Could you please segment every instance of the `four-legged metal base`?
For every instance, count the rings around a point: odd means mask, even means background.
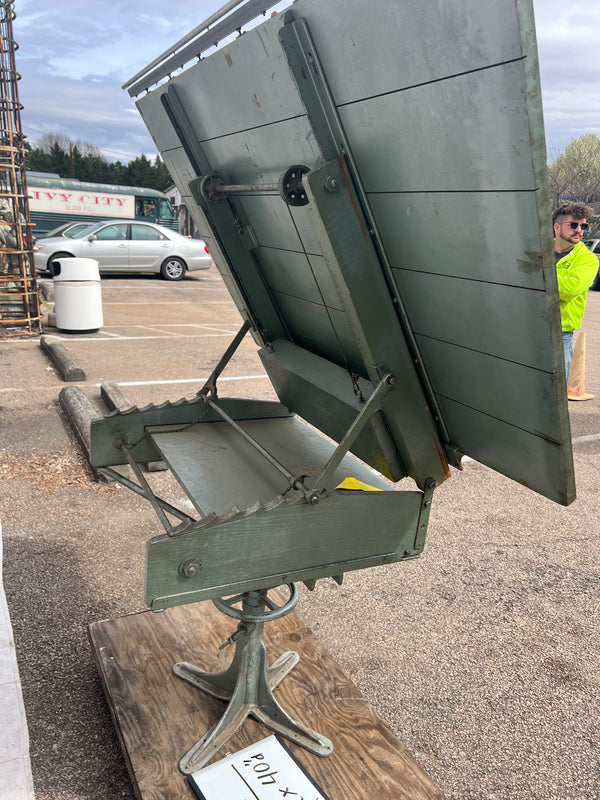
[[[208,673],[186,662],[179,662],[172,667],[175,674],[213,696],[230,702],[221,719],[182,758],[179,765],[182,772],[188,774],[204,766],[239,728],[249,714],[269,728],[317,754],[325,756],[332,752],[333,746],[330,740],[297,722],[288,715],[275,700],[272,692],[299,660],[298,654],[292,651],[286,652],[275,661],[271,667],[267,667],[267,656],[263,638],[264,622],[282,616],[281,609],[271,612],[264,612],[265,602],[273,609],[266,599],[266,593],[252,591],[234,599],[243,601],[242,610],[227,613],[240,619],[236,633],[232,637],[236,645],[234,657],[228,669],[219,673]],[[221,608],[224,600],[216,604]]]

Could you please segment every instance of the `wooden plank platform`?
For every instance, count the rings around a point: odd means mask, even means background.
[[[172,674],[172,664],[184,659],[208,671],[221,671],[227,667],[234,653],[233,647],[217,650],[236,628],[236,621],[223,615],[210,601],[170,609],[160,614],[145,612],[90,624],[90,637],[104,688],[137,794],[143,800],[191,800],[194,796],[185,776],[178,769],[179,759],[223,714],[225,703],[204,693]],[[331,739],[335,750],[329,757],[319,757],[289,742],[290,749],[332,800],[444,800],[441,792],[403,746],[294,611],[282,619],[265,624],[264,635],[269,665],[287,649],[300,653],[300,661],[275,691],[278,701],[291,716]],[[271,731],[248,718],[212,762],[270,735]]]

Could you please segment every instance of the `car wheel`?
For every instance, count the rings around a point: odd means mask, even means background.
[[[599,270],[595,277],[593,282],[592,283],[590,288],[596,291],[600,291],[600,268]]]
[[[66,258],[70,258],[74,257],[70,254],[65,252],[58,252],[49,257],[47,264],[47,270],[51,278],[54,274],[53,266],[54,262]]]
[[[171,281],[178,281],[184,278],[186,270],[186,265],[180,258],[172,257],[164,261],[161,267],[161,275],[163,279]]]

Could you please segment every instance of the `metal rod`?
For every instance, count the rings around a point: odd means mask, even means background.
[[[215,192],[235,194],[246,193],[271,192],[279,192],[279,185],[275,183],[273,184],[227,185],[215,185],[211,187],[211,190]]]
[[[106,467],[98,468],[98,472],[110,478],[123,484],[128,489],[145,498],[146,494],[143,489],[128,478],[112,468]],[[155,495],[154,496],[157,502],[164,510],[183,521],[196,522],[194,518]]]
[[[392,389],[395,382],[394,376],[387,374],[379,383],[363,407],[334,451],[321,474],[318,478],[311,492],[311,497],[318,498],[318,493],[323,490],[331,477],[354,442],[379,405],[380,398]]]
[[[179,48],[186,44],[193,39],[200,33],[208,28],[245,0],[230,0],[227,3],[174,44],[122,85],[121,89],[126,89],[148,71],[152,69],[170,56],[175,54]]]
[[[253,21],[257,17],[279,2],[281,0],[246,0],[243,6],[239,8],[207,30],[174,54],[169,56],[153,69],[146,68],[139,73],[141,77],[133,84],[130,80],[127,85],[130,96],[135,96],[170,75],[173,71],[182,67],[194,58],[199,58],[203,53],[236,32],[241,32],[242,26]]]
[[[252,446],[267,459],[268,462],[283,475],[286,477],[291,484],[295,477],[288,469],[279,462],[263,447],[245,431],[231,418],[215,403],[204,396],[203,401],[207,404],[229,424]]]
[[[144,476],[137,462],[133,459],[126,443],[122,443],[120,447],[134,473],[140,482],[144,497],[150,502],[166,532],[169,534],[173,527],[166,516],[161,506]]]
[[[225,368],[247,333],[252,328],[250,321],[245,321],[214,369],[202,388],[196,395],[206,397],[210,394],[215,398],[217,397],[216,381]]]

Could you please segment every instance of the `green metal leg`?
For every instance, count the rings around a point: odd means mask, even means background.
[[[330,740],[297,722],[288,715],[275,700],[272,692],[285,676],[299,661],[298,653],[288,651],[278,658],[271,667],[267,668],[267,656],[263,638],[264,622],[244,622],[237,639],[235,655],[228,669],[220,673],[207,673],[186,662],[180,662],[174,665],[174,673],[198,688],[230,703],[222,717],[182,758],[179,765],[182,772],[188,774],[204,766],[239,728],[249,714],[272,730],[317,754],[325,756],[332,752],[333,746]],[[256,591],[248,595],[259,595]]]
[[[236,656],[227,670],[220,673],[208,673],[187,662],[179,662],[174,665],[173,670],[174,674],[213,696],[223,700],[230,700],[234,689],[239,669],[237,665],[239,660],[236,649]],[[267,667],[267,675],[268,685],[271,690],[275,689],[283,679],[299,661],[299,655],[293,651],[287,651],[276,660],[271,667]]]

